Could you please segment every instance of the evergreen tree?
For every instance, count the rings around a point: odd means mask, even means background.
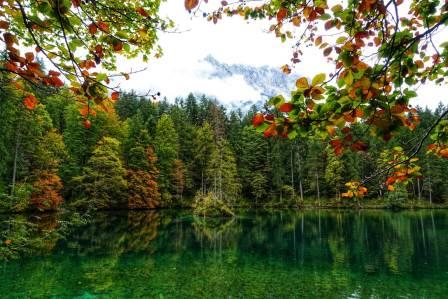
[[[173,170],[174,164],[174,160],[177,159],[179,147],[178,136],[171,118],[168,114],[163,114],[157,123],[156,133],[154,143],[155,151],[159,160],[158,161],[158,166],[160,171],[159,180],[160,188],[162,192],[162,199],[170,200],[170,192],[173,188],[170,180],[170,176]]]
[[[96,208],[100,209],[109,208],[125,207],[127,203],[126,200],[127,183],[125,179],[126,171],[123,167],[120,157],[120,144],[117,139],[110,137],[103,137],[98,143],[95,148],[92,155],[83,169],[82,174],[74,178],[72,184],[76,187],[75,191],[79,198],[71,204],[85,208]]]
[[[335,154],[332,148],[327,147],[326,152],[327,156],[325,172],[325,181],[329,187],[330,185],[334,192],[336,198],[339,199],[340,197],[341,190],[343,186],[344,182],[343,174],[344,166],[343,162],[340,157]]]

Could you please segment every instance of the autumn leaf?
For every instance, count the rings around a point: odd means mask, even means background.
[[[287,113],[291,112],[293,108],[293,104],[289,103],[284,103],[282,104],[281,104],[278,110],[281,112]]]
[[[4,241],[5,246],[6,245],[10,245],[12,242],[12,240],[8,239]]]
[[[30,94],[24,98],[23,103],[29,110],[33,110],[36,106],[38,103],[38,101],[35,96]]]
[[[113,45],[114,51],[119,52],[123,49],[123,44],[122,42],[118,42],[114,44]]]
[[[286,74],[290,74],[291,72],[291,67],[290,69],[289,65],[286,64],[281,67],[282,72]]]
[[[109,26],[108,24],[102,21],[98,21],[97,24],[98,28],[102,31],[106,33],[110,33]]]
[[[323,52],[324,56],[329,56],[331,53],[333,49],[332,47],[330,47],[326,48]]]
[[[260,113],[257,113],[253,118],[252,122],[254,127],[257,127],[264,123],[264,115]]]
[[[90,120],[86,119],[84,122],[84,126],[86,129],[90,129],[91,128],[91,124]]]
[[[5,29],[6,31],[9,27],[9,22],[1,20],[0,21],[0,29]]]
[[[299,78],[296,82],[296,87],[300,90],[304,90],[309,89],[309,84],[307,78],[303,77],[301,78]]]
[[[111,97],[112,100],[115,101],[119,99],[119,97],[120,93],[116,91],[114,92],[112,92]]]
[[[288,9],[283,7],[282,8],[281,7],[277,13],[276,18],[277,16],[277,20],[279,23],[283,21],[283,19],[285,19],[288,13]]]
[[[52,86],[57,87],[62,87],[64,84],[62,80],[55,76],[51,77],[50,78],[50,82]]]
[[[88,26],[88,30],[91,35],[95,35],[97,32],[98,27],[93,23]]]
[[[138,7],[136,10],[136,12],[140,14],[140,15],[144,17],[148,17],[149,16],[145,9],[142,7]]]
[[[189,11],[193,10],[199,3],[199,0],[185,0],[184,5],[185,5],[185,9]]]

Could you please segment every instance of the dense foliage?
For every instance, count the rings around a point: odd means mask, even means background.
[[[355,181],[385,168],[392,157],[399,156],[411,146],[415,134],[403,129],[392,141],[370,140],[372,145],[368,152],[346,152],[337,156],[331,147],[319,138],[287,139],[278,137],[266,138],[252,127],[252,120],[259,108],[253,107],[249,112],[228,111],[215,100],[202,96],[190,95],[171,104],[166,101],[155,102],[127,92],[114,106],[109,106],[107,111],[98,111],[90,128],[85,128],[82,115],[78,113],[83,105],[79,103],[66,104],[67,98],[60,95],[41,95],[42,101],[32,110],[27,109],[13,87],[0,90],[0,150],[2,158],[0,168],[1,205],[5,209],[19,211],[30,209],[53,210],[64,206],[85,209],[123,208],[140,209],[173,206],[192,206],[194,198],[209,197],[228,205],[301,205],[306,198],[340,200],[347,181]],[[445,202],[448,198],[448,162],[443,159],[434,159],[424,154],[419,154],[418,171],[422,174],[409,181],[388,185],[384,183],[388,172],[366,183],[370,191],[368,198],[381,198],[395,204],[405,199],[418,199],[429,202]],[[422,120],[415,132],[422,132],[446,108],[441,105],[435,112],[419,109]],[[357,139],[367,142],[370,137],[365,135],[366,124],[358,123],[351,128]]]

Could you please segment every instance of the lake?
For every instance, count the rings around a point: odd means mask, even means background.
[[[164,210],[158,211],[108,212],[96,213],[93,222],[73,228],[65,238],[50,239],[40,251],[0,264],[0,297],[5,298],[386,298],[448,298],[448,211],[407,211],[401,212],[379,211],[295,211],[291,210],[265,211],[240,211],[235,219],[205,219],[192,216],[189,210]],[[52,227],[51,215],[44,225]]]

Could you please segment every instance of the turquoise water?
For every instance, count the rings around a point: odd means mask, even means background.
[[[311,211],[239,212],[237,219],[211,219],[195,218],[187,211],[165,211],[155,212],[112,212],[96,214],[92,223],[77,227],[66,238],[51,239],[38,251],[0,265],[0,298],[7,298],[388,298],[448,298],[448,211],[389,212],[383,211]],[[45,227],[52,227],[51,220],[47,220]]]

